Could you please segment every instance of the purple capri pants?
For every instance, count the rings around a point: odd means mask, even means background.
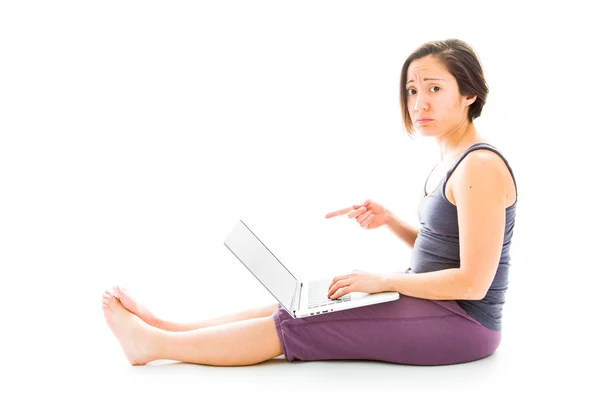
[[[500,344],[501,332],[486,328],[468,314],[454,301],[428,300],[401,295],[398,300],[294,320],[280,304],[273,316],[280,342],[285,358],[290,361],[341,360],[374,360],[401,364],[418,365],[444,365],[468,362],[486,357],[494,353]]]

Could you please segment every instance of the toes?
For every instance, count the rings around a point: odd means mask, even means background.
[[[105,294],[104,296],[103,294],[102,302],[103,306],[106,306],[110,308],[113,308],[114,301],[112,296]]]
[[[104,294],[108,294],[107,295],[117,298],[118,300],[120,297],[119,287],[118,286],[114,286],[110,289],[105,290]]]
[[[119,296],[124,296],[128,295],[127,290],[124,288],[120,286],[115,286],[115,291]]]
[[[117,287],[118,292],[118,297],[120,300],[123,299],[127,302],[131,303],[133,300],[130,294],[126,292],[123,288],[119,287]]]
[[[112,289],[108,289],[103,293],[102,300],[102,306],[107,310],[117,310],[121,309],[130,310],[127,308],[123,305],[122,300],[127,304],[131,301],[126,293],[121,292],[125,289],[119,286],[113,286]],[[122,297],[119,293],[123,294]]]
[[[116,309],[117,307],[120,303],[119,298],[114,295],[110,290],[106,290],[103,294],[102,299],[103,306],[107,306],[111,309]]]
[[[115,297],[110,291],[105,291],[102,297],[104,299],[109,300]]]

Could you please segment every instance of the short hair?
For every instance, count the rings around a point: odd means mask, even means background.
[[[466,43],[458,39],[449,39],[441,41],[430,41],[418,47],[406,60],[402,68],[400,87],[400,102],[404,128],[410,137],[415,131],[408,110],[406,85],[408,68],[412,61],[431,55],[443,64],[450,74],[454,76],[458,84],[458,88],[461,95],[477,95],[476,101],[469,106],[468,117],[470,123],[480,116],[488,94],[488,88],[480,61],[475,51]]]

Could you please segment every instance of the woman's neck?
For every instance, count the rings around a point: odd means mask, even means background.
[[[460,157],[468,148],[477,143],[486,142],[479,134],[472,123],[468,123],[468,125],[461,129],[460,128],[450,135],[438,140],[441,158],[440,164],[446,164],[451,163]]]

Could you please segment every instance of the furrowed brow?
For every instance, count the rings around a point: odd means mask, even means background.
[[[422,79],[424,80],[422,81],[430,81],[437,80],[444,81],[444,80],[440,78],[426,77]],[[407,84],[415,81],[411,79],[411,80],[408,81]]]

